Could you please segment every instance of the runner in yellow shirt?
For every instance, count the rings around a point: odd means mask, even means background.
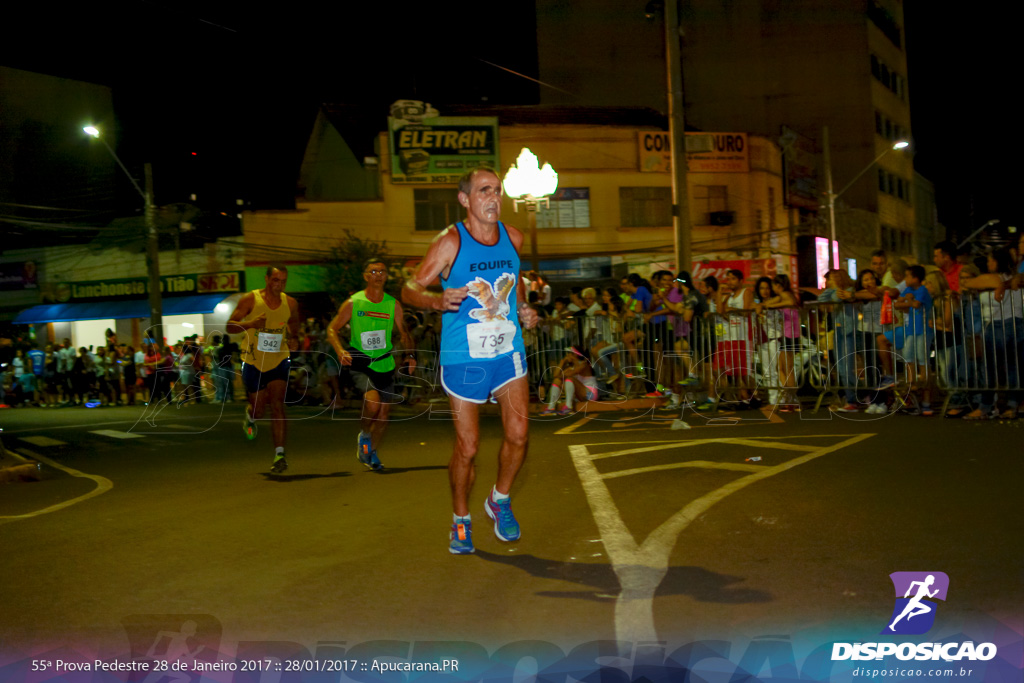
[[[297,301],[284,293],[288,272],[286,266],[267,266],[264,289],[254,290],[243,296],[229,319],[227,326],[229,332],[245,331],[245,339],[242,345],[242,377],[249,399],[243,426],[247,439],[255,439],[257,431],[256,420],[262,419],[267,403],[270,407],[275,454],[270,472],[276,474],[284,472],[288,466],[285,456],[287,425],[285,417],[285,400],[290,367],[290,352],[297,350],[300,322]]]

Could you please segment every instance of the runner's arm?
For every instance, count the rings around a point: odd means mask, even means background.
[[[287,300],[290,308],[290,316],[287,323],[288,327],[288,346],[290,351],[297,351],[299,338],[301,331],[301,320],[298,303],[293,297],[287,296]]]
[[[244,333],[248,329],[261,327],[265,320],[265,316],[261,316],[253,320],[242,322],[244,318],[252,312],[255,302],[255,296],[250,292],[243,296],[238,303],[235,310],[231,315],[226,325],[226,329],[233,327]]]
[[[411,365],[415,366],[415,351],[416,347],[414,341],[405,324],[404,315],[404,311],[400,302],[395,301],[395,328],[398,332],[402,347],[401,352]]]
[[[406,304],[424,309],[442,311],[457,311],[468,294],[468,287],[445,289],[441,295],[427,291],[427,287],[451,267],[459,248],[458,233],[449,226],[437,236],[411,278],[406,281],[401,294],[401,301]]]
[[[327,330],[327,338],[329,342],[335,350],[342,365],[345,366],[351,365],[352,359],[351,354],[342,346],[338,331],[350,322],[351,318],[352,306],[351,300],[347,299],[340,307],[338,312],[329,324]],[[396,313],[397,311],[397,301],[396,303]]]

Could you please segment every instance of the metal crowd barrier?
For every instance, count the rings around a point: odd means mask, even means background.
[[[799,404],[798,395],[813,397],[815,411],[826,401],[865,406],[907,405],[911,389],[941,392],[941,412],[959,404],[993,406],[997,397],[1024,403],[1024,290],[1008,290],[998,302],[991,292],[954,294],[936,301],[933,308],[916,315],[910,310],[892,310],[892,316],[883,316],[883,300],[801,304],[799,308],[707,314],[686,324],[677,316],[669,315],[646,321],[642,316],[629,314],[620,319],[600,319],[583,315],[542,319],[536,328],[523,332],[527,356],[527,375],[531,388],[551,383],[555,368],[573,345],[588,349],[603,401],[613,401],[653,394],[662,388],[684,396],[692,404],[710,404],[713,410],[753,398],[779,406]],[[426,336],[417,346],[417,368],[411,373],[399,372],[398,385],[419,398],[444,397],[439,380],[437,334]]]

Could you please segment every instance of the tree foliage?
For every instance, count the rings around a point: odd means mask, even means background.
[[[325,289],[331,296],[335,304],[339,305],[352,294],[365,288],[365,281],[363,277],[363,266],[370,258],[379,258],[390,267],[388,251],[386,241],[378,241],[363,238],[346,229],[337,244],[331,248],[324,265],[327,277]],[[385,288],[388,293],[397,297],[401,283],[393,279],[389,278]]]

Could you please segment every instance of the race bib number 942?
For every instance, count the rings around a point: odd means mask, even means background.
[[[512,351],[516,330],[516,325],[512,321],[503,320],[483,323],[473,323],[466,326],[469,352],[472,358],[492,358]]]
[[[282,351],[283,334],[276,334],[260,332],[257,338],[257,350],[266,353],[275,353]]]

